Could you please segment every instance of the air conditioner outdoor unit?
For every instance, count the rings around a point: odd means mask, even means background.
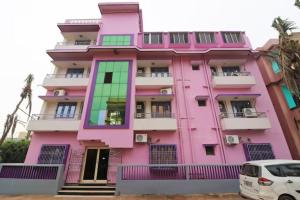
[[[237,135],[226,135],[225,138],[225,143],[229,145],[239,144],[239,136]]]
[[[135,142],[138,143],[147,143],[147,134],[136,134],[135,137]]]
[[[255,108],[244,108],[243,111],[244,116],[247,117],[251,118],[252,117],[257,117],[257,113]]]
[[[66,91],[61,89],[59,90],[54,90],[54,91],[53,95],[56,96],[65,96],[66,95]]]
[[[136,113],[136,118],[142,118],[143,117],[143,113]]]
[[[160,92],[162,94],[172,94],[172,88],[164,88],[166,89],[161,89]]]

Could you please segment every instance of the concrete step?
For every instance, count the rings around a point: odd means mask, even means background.
[[[74,189],[77,190],[115,190],[116,188],[115,186],[111,186],[103,185],[100,186],[96,185],[98,186],[88,185],[66,185],[62,187],[62,190]]]
[[[86,190],[70,189],[66,190],[68,189],[64,190],[62,190],[58,191],[58,195],[79,195],[90,196],[107,195],[105,196],[109,195],[113,196],[115,193],[115,191],[113,190]]]

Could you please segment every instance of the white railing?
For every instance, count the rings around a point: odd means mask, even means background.
[[[67,19],[66,18],[65,23],[72,24],[99,24],[101,20],[99,19]]]
[[[87,48],[87,46],[92,45],[96,45],[96,41],[94,40],[93,40],[89,42],[82,42],[70,41],[58,42],[55,47],[57,49],[78,49]]]

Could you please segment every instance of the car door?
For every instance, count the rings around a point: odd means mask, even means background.
[[[284,178],[285,180],[285,184],[288,190],[289,194],[294,195],[292,196],[300,198],[300,163],[298,164],[287,164],[281,165],[281,167],[285,176]]]
[[[260,167],[255,165],[245,164],[243,167],[243,171],[240,178],[241,192],[245,195],[249,197],[254,199],[258,199],[259,192],[259,188],[258,181],[260,171]]]

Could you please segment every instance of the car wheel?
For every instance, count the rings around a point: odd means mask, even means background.
[[[295,200],[292,196],[286,195],[282,195],[277,199],[280,200]]]

